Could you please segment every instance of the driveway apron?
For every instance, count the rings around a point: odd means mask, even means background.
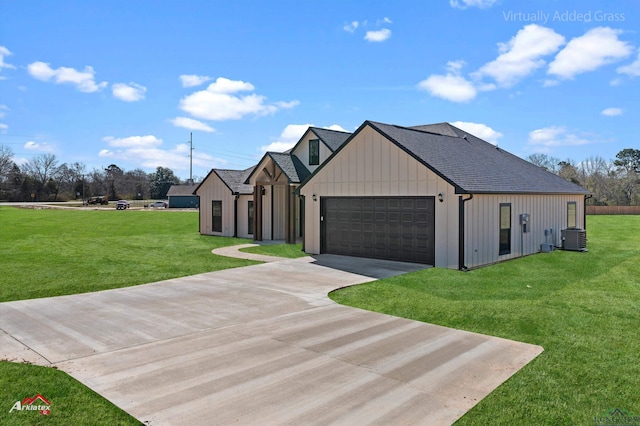
[[[424,268],[420,265],[327,255],[321,255],[202,274],[116,290],[0,304],[0,357],[18,362],[25,361],[58,367],[140,420],[150,425],[277,424],[405,424],[446,425],[454,422],[489,393],[543,351],[541,347],[337,305],[326,296],[330,290]]]

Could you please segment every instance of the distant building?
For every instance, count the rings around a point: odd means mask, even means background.
[[[168,201],[168,208],[199,208],[199,197],[193,194],[195,187],[191,185],[172,185],[167,193]]]

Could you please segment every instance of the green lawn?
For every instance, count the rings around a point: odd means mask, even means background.
[[[219,237],[200,236],[198,232],[198,212],[186,212],[125,210],[88,210],[22,209],[0,206],[0,263],[2,270],[0,277],[0,302],[94,291],[123,287],[229,268],[250,265],[256,262],[213,255],[210,251],[216,247],[251,242],[247,240]]]
[[[348,288],[332,293],[331,298],[339,303],[427,322],[542,345],[545,350],[540,356],[482,401],[458,421],[459,425],[513,424],[557,425],[594,424],[594,417],[603,415],[613,408],[619,408],[640,417],[640,371],[638,330],[640,326],[640,216],[588,216],[588,253],[558,251],[531,256],[464,273],[436,268]]]

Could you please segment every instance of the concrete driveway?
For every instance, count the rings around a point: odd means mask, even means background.
[[[56,366],[142,421],[152,425],[273,424],[426,424],[430,425],[451,424],[494,389],[543,351],[540,347],[360,310],[335,304],[326,295],[333,289],[422,268],[412,264],[322,255],[215,272],[127,288],[78,295],[0,303],[0,358]]]

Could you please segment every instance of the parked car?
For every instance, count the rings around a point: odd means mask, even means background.
[[[105,196],[95,196],[89,198],[86,203],[90,205],[96,205],[98,204],[103,205],[107,205],[108,203],[108,198]]]
[[[168,203],[165,201],[157,201],[150,204],[149,205],[150,208],[166,208],[168,207]]]
[[[126,200],[118,200],[116,204],[116,209],[119,210],[123,210],[129,208],[130,208],[130,203]]]

